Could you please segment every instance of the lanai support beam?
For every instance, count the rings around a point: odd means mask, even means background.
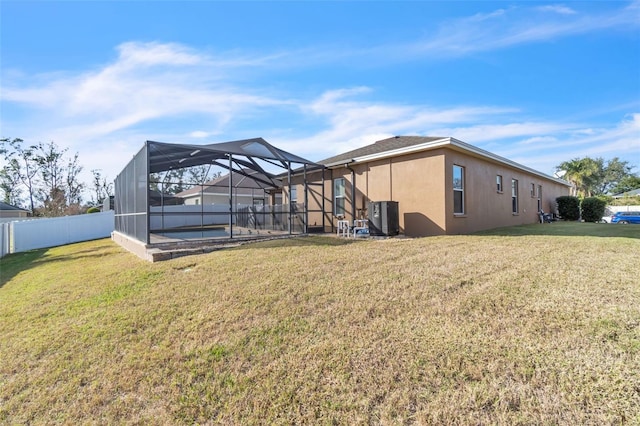
[[[288,189],[289,197],[288,195],[289,205],[289,219],[288,221],[289,235],[293,234],[292,233],[292,223],[293,207],[291,193],[292,186],[291,179],[291,163],[287,161],[288,183]]]
[[[303,166],[304,192],[304,221],[303,230],[304,234],[308,234],[308,224],[309,220],[308,211],[308,195],[307,172],[307,166],[305,163]]]
[[[233,186],[233,158],[232,154],[229,154],[229,212],[229,238],[233,238],[233,190],[232,192]]]

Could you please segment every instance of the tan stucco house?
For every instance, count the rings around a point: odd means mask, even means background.
[[[197,185],[189,189],[176,194],[176,196],[184,200],[182,204],[189,205],[209,205],[214,204],[225,205],[229,205],[229,176],[231,178],[233,205],[258,205],[281,204],[282,200],[280,191],[275,191],[270,188],[266,188],[258,181],[248,176],[254,176],[259,179],[266,179],[266,177],[259,172],[243,169],[243,174],[235,172],[225,174],[208,181],[201,185]]]
[[[16,218],[16,219],[29,217],[29,211],[7,203],[0,201],[0,218]]]
[[[293,174],[290,187],[297,194],[303,194],[306,179],[310,229],[321,229],[330,233],[340,219],[352,220],[368,217],[369,202],[386,201],[397,201],[400,233],[410,236],[424,236],[450,234],[464,234],[486,229],[539,222],[539,211],[556,212],[555,198],[569,194],[570,185],[566,182],[453,138],[442,137],[397,136],[320,161],[327,169]],[[285,177],[283,187],[284,201],[288,202],[289,186]]]

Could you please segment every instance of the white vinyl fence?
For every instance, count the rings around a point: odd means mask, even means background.
[[[629,206],[607,206],[605,210],[605,215],[611,215],[617,212],[636,211],[640,211],[640,205],[631,205]]]
[[[5,257],[3,256],[9,252],[8,241],[9,241],[8,237],[9,223],[0,223],[0,258]]]
[[[0,257],[10,253],[17,253],[35,249],[58,246],[78,242],[109,237],[114,230],[114,211],[107,212],[33,220],[17,221],[0,224]]]

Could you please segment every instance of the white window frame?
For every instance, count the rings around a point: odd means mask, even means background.
[[[453,209],[454,215],[464,215],[466,212],[465,207],[465,168],[462,166],[454,164],[452,168],[452,176],[453,198]],[[456,197],[460,197],[460,207],[459,211],[456,210]],[[458,183],[456,177],[456,170],[459,170],[460,177]]]
[[[503,179],[502,175],[496,175],[496,188],[498,193],[503,193]]]
[[[290,189],[290,199],[291,203],[296,204],[297,202],[297,189],[296,185],[292,185]]]
[[[344,177],[343,177],[333,179],[333,195],[334,201],[333,205],[334,215],[337,217],[346,217],[346,181]],[[341,200],[341,206],[339,206],[338,200]]]
[[[542,206],[542,185],[537,185],[537,198],[538,212],[543,211]]]
[[[511,182],[512,204],[512,212],[514,215],[519,213],[519,206],[518,185],[519,183],[517,179],[512,178]]]

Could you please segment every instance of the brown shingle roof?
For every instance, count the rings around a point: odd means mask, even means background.
[[[341,154],[319,161],[320,164],[327,165],[343,162],[347,162],[355,158],[363,156],[376,154],[426,143],[442,139],[443,137],[404,136],[396,136],[390,138],[378,141],[373,144],[369,145]]]
[[[233,170],[232,175],[234,191],[235,194],[252,194],[254,189],[265,190],[273,189],[275,187],[270,187],[249,177],[243,175]],[[221,188],[223,192],[228,191],[229,181],[229,173],[226,174],[204,183],[204,193],[218,193]],[[199,195],[202,189],[198,184],[196,186],[175,195],[178,197],[187,197],[193,195]],[[243,169],[244,172],[259,179],[265,180],[269,178],[260,172],[247,169]],[[282,185],[280,179],[273,179],[275,184]]]
[[[23,209],[19,207],[0,201],[0,210],[7,211],[24,211],[28,212],[30,210]]]

